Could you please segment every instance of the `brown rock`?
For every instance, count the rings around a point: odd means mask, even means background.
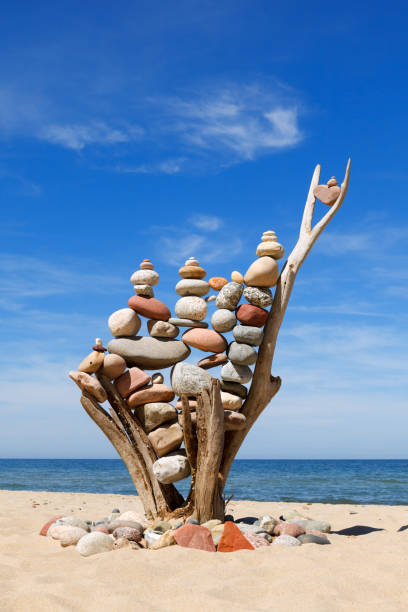
[[[150,382],[150,376],[145,372],[137,367],[133,367],[120,376],[116,381],[116,386],[119,393],[123,398],[126,398],[133,393],[138,389],[146,385]]]
[[[263,327],[267,321],[268,315],[268,311],[260,307],[249,304],[243,304],[236,310],[236,317],[242,324],[255,327]]]
[[[205,527],[193,524],[187,524],[174,531],[174,537],[176,542],[179,546],[211,552],[216,552],[216,551],[210,530]]]
[[[182,341],[186,344],[207,352],[220,353],[224,351],[227,347],[227,341],[223,336],[214,330],[195,328],[187,331],[182,335]]]
[[[305,530],[300,526],[295,523],[289,522],[282,522],[275,526],[273,532],[274,536],[288,535],[296,538],[297,537],[305,533]]]
[[[211,288],[217,291],[219,291],[222,287],[228,283],[227,279],[223,277],[213,277],[209,279],[208,283]]]
[[[255,548],[241,532],[239,528],[231,521],[226,521],[224,528],[218,547],[218,552],[233,552],[244,549],[249,550],[253,550]]]
[[[153,297],[149,297],[138,295],[133,295],[128,301],[128,306],[141,315],[151,319],[167,321],[171,316],[171,312],[165,304],[159,300]]]
[[[245,426],[246,422],[246,418],[244,414],[243,414],[228,410],[224,410],[224,427],[226,431],[233,431],[242,430]]]
[[[47,521],[42,527],[39,533],[39,535],[43,536],[47,536],[47,533],[51,525],[58,520],[58,519],[63,518],[64,515],[56,515]]]
[[[142,535],[143,535],[141,531],[135,528],[129,527],[123,526],[125,527],[119,527],[114,530],[112,534],[115,539],[121,538],[123,537],[131,541],[138,542],[142,539]]]
[[[106,392],[102,386],[98,379],[84,372],[74,371],[69,372],[69,376],[78,386],[81,390],[90,393],[98,401],[102,403],[107,400],[107,396]]]
[[[82,361],[78,367],[78,371],[83,372],[90,374],[97,372],[102,366],[104,361],[104,353],[97,351],[93,351]]]
[[[204,369],[209,369],[216,366],[225,364],[228,360],[226,353],[216,353],[200,360],[196,365]]]
[[[184,266],[179,269],[179,275],[183,278],[197,279],[201,279],[205,277],[206,273],[206,271],[202,268],[199,266],[195,266],[191,265],[189,266]]]
[[[161,426],[148,434],[148,437],[158,457],[162,457],[179,448],[183,440],[183,431],[178,423],[166,424],[168,425]]]
[[[279,275],[279,267],[274,258],[267,256],[262,256],[253,262],[248,269],[244,277],[244,281],[247,286],[271,288],[276,285]]]
[[[318,199],[323,203],[331,207],[336,201],[340,193],[340,188],[336,185],[331,186],[325,185],[318,185],[314,190],[314,196]]]
[[[155,384],[147,386],[138,390],[128,397],[128,405],[132,408],[139,405],[158,402],[169,402],[173,400],[175,396],[174,391],[166,385],[162,384]]]
[[[126,361],[121,356],[113,354],[105,355],[103,365],[100,371],[100,373],[106,376],[111,380],[118,378],[126,369]]]

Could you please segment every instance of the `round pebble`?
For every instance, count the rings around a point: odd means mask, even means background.
[[[108,325],[113,336],[117,337],[124,336],[132,336],[137,334],[140,328],[141,324],[140,318],[138,316],[135,311],[130,308],[123,308],[114,312],[108,319]]]
[[[187,297],[183,297],[178,300],[175,306],[175,312],[177,317],[191,319],[195,321],[202,321],[206,317],[208,308],[207,304],[201,297],[193,296],[189,296]]]
[[[236,323],[236,318],[234,312],[230,310],[226,309],[219,309],[214,312],[211,319],[211,322],[213,329],[219,332],[226,332],[232,330]]]

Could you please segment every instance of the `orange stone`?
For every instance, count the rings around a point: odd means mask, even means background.
[[[179,270],[179,274],[182,278],[195,279],[201,279],[205,277],[206,273],[206,271],[202,268],[198,266],[192,265],[188,265],[181,267]]]
[[[254,547],[241,532],[239,528],[231,521],[227,521],[224,526],[224,528],[218,547],[218,552],[234,552],[238,550],[254,550]]]
[[[150,381],[150,377],[147,373],[140,369],[136,367],[132,367],[116,379],[116,386],[119,393],[123,398],[126,398],[139,388],[147,385]]]
[[[227,279],[223,277],[213,277],[209,279],[208,283],[212,289],[217,290],[215,291],[220,291],[222,287],[228,283]]]
[[[128,301],[128,306],[136,312],[141,315],[151,319],[166,321],[171,317],[171,313],[168,307],[158,299],[151,297],[139,295],[133,295]]]
[[[206,352],[221,353],[227,348],[227,341],[221,334],[213,330],[198,328],[193,328],[185,332],[182,336],[182,341],[186,344]]]
[[[39,535],[44,536],[46,536],[49,529],[52,524],[56,521],[61,518],[63,518],[64,515],[57,515],[53,517],[43,525],[39,533]]]
[[[212,552],[216,552],[215,546],[213,540],[210,530],[203,526],[192,524],[187,524],[174,531],[174,537],[178,545],[189,548]]]
[[[174,391],[166,385],[162,384],[153,384],[140,389],[134,392],[128,399],[128,403],[131,408],[147,403],[162,402],[169,402],[173,400],[175,396]]]

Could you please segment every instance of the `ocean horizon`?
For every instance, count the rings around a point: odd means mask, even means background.
[[[225,497],[233,496],[235,500],[243,499],[259,501],[306,502],[319,503],[350,504],[408,505],[408,459],[236,459],[232,467],[225,491]],[[32,490],[95,493],[110,493],[134,495],[136,491],[124,464],[120,459],[0,459],[0,489],[13,490]],[[175,484],[185,496],[189,488],[189,478]]]

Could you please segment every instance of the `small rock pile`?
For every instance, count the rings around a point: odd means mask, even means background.
[[[295,510],[285,514],[278,520],[268,515],[236,522],[231,517],[224,523],[217,519],[210,520],[200,525],[195,519],[188,519],[184,524],[179,519],[157,520],[149,524],[144,516],[131,510],[120,514],[119,509],[114,509],[110,515],[98,521],[84,520],[71,516],[55,516],[45,523],[38,534],[59,541],[62,547],[74,546],[83,557],[127,547],[137,550],[146,549],[156,550],[173,545],[213,552],[233,552],[244,549],[250,550],[271,545],[298,546],[308,543],[313,543],[322,545],[331,544],[326,534],[332,529],[329,523],[304,517]]]

